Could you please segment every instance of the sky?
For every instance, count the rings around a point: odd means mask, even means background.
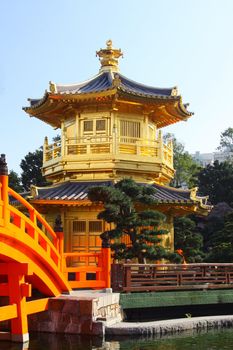
[[[177,86],[184,103],[190,103],[189,110],[195,113],[187,122],[180,122],[164,129],[164,133],[174,133],[176,138],[185,145],[185,149],[191,153],[198,151],[205,153],[215,151],[219,144],[221,132],[233,125],[233,0],[119,0],[112,2],[105,0],[6,0],[0,0],[0,41],[1,45],[0,64],[0,153],[6,153],[9,168],[20,173],[20,161],[30,151],[34,151],[43,144],[44,137],[48,136],[50,141],[58,132],[45,123],[29,116],[22,110],[22,106],[28,106],[27,98],[41,98],[52,80],[57,83],[76,83],[89,79],[99,72],[99,63],[95,55],[96,51],[105,47],[106,40],[112,39],[114,47],[123,49],[124,57],[120,62],[120,72],[131,79],[144,84],[157,87],[168,87]]]

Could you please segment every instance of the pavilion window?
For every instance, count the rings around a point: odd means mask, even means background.
[[[134,142],[141,137],[141,127],[140,122],[125,120],[120,120],[120,136],[123,137],[122,141],[131,143]]]
[[[98,120],[97,118],[96,123],[96,132],[98,132],[105,131],[106,129],[106,120],[102,119]]]
[[[84,120],[83,123],[83,133],[84,135],[87,134],[91,135],[104,134],[106,133],[106,119],[95,119],[91,120]]]
[[[93,120],[89,121],[90,120],[86,121],[88,120],[84,121],[84,128],[83,126],[84,132],[92,133],[93,131]]]
[[[86,231],[86,221],[75,220],[74,222],[73,220],[73,232],[76,233],[85,233]]]
[[[101,220],[93,220],[89,221],[81,220],[74,220],[73,223],[73,233],[84,233],[88,232],[97,233],[101,233],[103,230],[103,221]]]
[[[103,230],[103,222],[100,220],[97,221],[97,220],[93,221],[89,221],[89,232],[95,233],[93,232],[100,232],[100,234]]]

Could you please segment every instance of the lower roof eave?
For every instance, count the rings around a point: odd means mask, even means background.
[[[206,216],[209,212],[207,208],[203,208],[196,204],[195,204],[191,201],[186,201],[186,202],[170,200],[171,201],[159,201],[155,203],[154,207],[166,208],[167,207],[174,209],[185,211],[200,213],[204,212]],[[30,203],[34,205],[50,205],[55,206],[53,205],[68,206],[97,206],[102,207],[102,203],[101,202],[97,203],[92,202],[88,200],[69,200],[63,199],[65,200],[59,199],[60,200],[50,199],[32,199],[34,200],[30,200]]]
[[[95,204],[88,200],[66,200],[58,199],[60,200],[50,199],[34,199],[30,201],[31,204],[36,205],[53,205],[72,206],[87,206],[96,205],[100,205],[100,203],[95,203]]]

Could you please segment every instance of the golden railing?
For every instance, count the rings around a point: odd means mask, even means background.
[[[48,145],[44,145],[44,161],[48,161],[59,157],[61,156],[61,142],[55,142],[55,143]]]
[[[105,136],[100,135],[96,136],[88,136],[77,138],[70,138],[66,140],[66,145],[65,154],[68,155],[92,154],[107,154],[112,153],[112,137],[108,136]]]
[[[171,143],[169,144],[165,144],[159,139],[154,141],[131,137],[122,136],[114,139],[112,136],[100,135],[95,136],[87,136],[76,138],[67,138],[65,141],[64,154],[62,154],[62,146],[60,142],[56,142],[52,144],[44,144],[44,162],[57,159],[62,156],[72,156],[106,154],[115,154],[130,155],[140,157],[147,157],[158,163],[162,163],[170,167],[173,167],[173,151]]]

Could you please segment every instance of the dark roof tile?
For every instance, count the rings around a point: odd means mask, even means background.
[[[114,87],[113,79],[120,79],[118,88],[133,94],[136,94],[153,97],[159,96],[170,97],[172,96],[173,88],[163,89],[144,85],[129,79],[126,77],[118,73],[113,73],[109,72],[102,72],[95,76],[91,79],[87,81],[77,84],[68,85],[56,84],[56,90],[58,94],[79,94],[92,93],[106,90]]]
[[[35,198],[35,200],[70,200],[74,201],[86,200],[88,199],[87,194],[88,188],[91,186],[103,185],[108,186],[112,186],[113,183],[109,181],[105,181],[103,182],[95,182],[97,183],[89,182],[68,182],[48,187],[41,188],[37,188],[38,194]],[[163,203],[172,203],[176,202],[183,203],[189,203],[193,202],[190,198],[190,190],[182,190],[154,184],[156,191],[154,197],[158,202]]]

